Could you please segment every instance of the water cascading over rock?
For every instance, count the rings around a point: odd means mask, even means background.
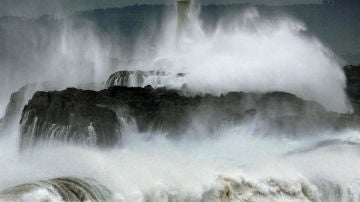
[[[24,108],[20,122],[21,128],[21,142],[21,148],[31,145],[40,140],[62,140],[66,142],[96,144],[99,146],[106,146],[114,144],[119,140],[117,135],[118,123],[116,115],[112,110],[97,105],[96,100],[97,92],[91,91],[72,89],[68,89],[64,91],[48,93],[44,92],[37,92]],[[92,128],[96,128],[95,132]]]
[[[123,121],[133,121],[140,132],[155,131],[163,131],[168,137],[175,138],[185,134],[187,130],[196,130],[196,123],[200,122],[209,135],[223,124],[235,123],[240,124],[250,120],[261,120],[262,129],[266,129],[267,133],[282,134],[310,134],[315,131],[324,130],[337,130],[349,127],[357,127],[358,116],[352,115],[327,112],[322,106],[314,102],[303,100],[291,94],[280,92],[267,93],[263,94],[236,92],[226,94],[219,96],[208,95],[186,96],[180,91],[161,88],[155,89],[149,86],[142,88],[136,88],[115,86],[97,92],[70,88],[63,91],[43,92],[37,92],[25,107],[22,114],[21,123],[21,148],[34,146],[37,142],[58,140],[67,142],[80,143],[102,146],[114,146],[121,142],[121,132]]]
[[[144,87],[148,85],[152,86],[153,88],[164,87],[175,89],[182,89],[186,88],[185,79],[186,74],[180,73],[175,74],[162,71],[141,71],[119,71],[111,74],[106,82],[106,87],[118,86],[135,87]]]
[[[45,82],[31,83],[23,86],[18,90],[11,94],[11,96],[6,108],[5,114],[0,120],[0,133],[4,132],[6,133],[12,130],[18,130],[14,128],[16,128],[20,121],[21,117],[22,110],[23,108],[33,96],[35,92],[40,91],[51,91],[58,90],[66,88],[66,85],[61,82],[57,81],[49,81]],[[98,89],[98,86],[102,86],[102,84],[90,83],[85,84],[80,84],[76,85],[77,88],[86,89],[91,89],[93,90]]]

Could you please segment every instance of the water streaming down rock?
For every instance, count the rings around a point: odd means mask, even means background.
[[[12,93],[3,118],[1,119],[0,130],[0,131],[5,132],[7,132],[7,130],[13,130],[12,126],[19,123],[21,117],[21,113],[22,109],[24,106],[37,90],[44,90],[46,91],[51,90],[55,90],[57,89],[57,85],[53,82],[42,82],[44,83],[39,83],[29,84],[22,87],[17,91],[13,93]]]
[[[25,104],[29,101],[36,91],[51,91],[58,90],[66,88],[66,85],[62,84],[62,82],[56,81],[49,81],[45,82],[33,83],[25,85],[15,92],[11,94],[11,96],[6,108],[5,114],[0,120],[0,133],[7,133],[14,129],[21,119],[21,113]],[[98,88],[104,84],[88,83],[90,84],[79,84],[75,86],[82,89],[90,89],[94,90]]]
[[[125,120],[134,120],[141,131],[154,130],[163,130],[173,134],[181,134],[190,124],[180,120],[187,119],[184,114],[173,114],[179,124],[164,124],[163,120],[167,120],[171,116],[163,115],[150,121],[150,117],[145,121],[135,115],[129,109],[145,101],[138,99],[132,99],[133,104],[123,105],[118,103],[111,103],[115,100],[99,101],[90,98],[96,97],[98,93],[91,91],[79,91],[75,89],[69,89],[66,91],[57,93],[52,96],[45,93],[39,93],[34,96],[34,101],[30,103],[31,109],[25,108],[22,116],[21,123],[22,144],[30,145],[39,140],[63,140],[67,142],[104,145],[114,145],[120,138],[121,119],[125,117]],[[199,111],[210,111],[220,117],[216,120],[210,116],[202,118],[211,122],[216,126],[231,120],[242,120],[246,117],[262,116],[265,120],[264,114],[273,116],[271,121],[267,120],[263,123],[266,128],[276,128],[289,133],[294,132],[308,133],[318,127],[322,129],[326,128],[335,129],[350,127],[356,127],[355,121],[359,119],[353,115],[338,115],[329,113],[325,115],[324,111],[320,106],[303,110],[294,108],[287,112],[275,109],[277,105],[283,107],[283,103],[275,104],[261,101],[253,106],[243,106],[247,103],[252,103],[256,96],[251,94],[244,94],[243,97],[241,93],[237,96],[238,102],[233,102],[236,98],[228,100],[227,96],[218,98],[223,103],[221,108],[228,112],[216,112],[204,103],[212,99],[211,96],[187,98],[200,106],[194,107]],[[107,86],[140,86],[151,85],[155,88],[165,87],[177,89],[182,86],[183,91],[173,92],[181,96],[188,91],[184,82],[185,74],[170,75],[164,72],[148,71],[120,71],[111,75],[107,82]],[[25,94],[25,90],[32,86],[30,93],[39,88],[37,85],[31,85],[23,88],[12,96],[6,115],[1,122],[6,126],[11,126],[11,123],[20,119],[20,110],[29,96],[29,92]],[[345,67],[348,77],[347,88],[355,108],[358,101],[356,96],[357,76],[350,72],[350,67]],[[286,97],[285,94],[268,94],[270,98],[275,100],[282,97]],[[162,90],[153,94],[156,97],[163,93],[171,94],[171,91]],[[149,113],[152,107],[144,107],[143,113]],[[284,102],[293,103],[294,99],[287,97]],[[48,116],[46,109],[58,115]],[[263,113],[265,107],[272,108],[269,112]],[[77,121],[80,116],[85,121]],[[50,89],[52,85],[43,85]],[[93,114],[88,112],[91,106]],[[304,112],[300,117],[299,110]],[[139,91],[139,97],[144,92]],[[354,72],[357,67],[352,67]],[[197,109],[203,104],[202,109]],[[171,85],[175,83],[183,85]],[[83,101],[77,103],[78,99]],[[174,106],[175,102],[169,105]],[[199,99],[203,101],[195,102]],[[231,111],[237,113],[227,113]],[[113,131],[117,131],[115,136]],[[120,88],[114,91],[122,90]]]
[[[202,96],[184,96],[181,91],[171,90],[161,88],[155,89],[149,86],[142,88],[134,88],[115,86],[98,92],[73,89],[67,89],[63,91],[43,92],[37,92],[24,108],[21,121],[21,148],[32,147],[37,142],[52,140],[58,140],[77,143],[94,144],[101,146],[113,146],[120,142],[121,120],[133,120],[140,132],[163,131],[170,137],[174,138],[179,137],[188,130],[196,130],[195,123],[198,119],[203,129],[211,136],[212,132],[223,124],[238,124],[258,120],[260,129],[265,130],[270,134],[291,134],[295,137],[308,134],[321,130],[341,130],[347,128],[358,128],[359,117],[355,115],[341,114],[328,112],[320,105],[314,102],[306,101],[287,93],[277,92],[262,94],[235,92],[219,96],[206,95]]]
[[[21,138],[21,149],[26,145],[31,145],[35,144],[37,140],[62,140],[66,142],[94,144],[101,146],[115,145],[119,141],[118,129],[119,127],[116,115],[112,110],[97,105],[96,100],[97,95],[95,91],[84,91],[73,89],[68,89],[62,92],[54,92],[51,94],[43,92],[39,92],[35,93],[33,99],[30,100],[28,105],[25,106],[20,123],[21,127],[21,134],[25,134]]]
[[[110,76],[106,82],[106,87],[116,86],[137,87],[144,87],[149,85],[155,88],[164,87],[176,89],[182,89],[186,88],[185,79],[184,81],[185,74],[181,73],[174,74],[161,71],[119,71],[110,75]]]

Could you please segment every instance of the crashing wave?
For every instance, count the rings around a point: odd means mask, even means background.
[[[111,190],[92,179],[82,179],[70,177],[66,177],[47,180],[24,184],[5,189],[0,192],[0,202],[15,201],[113,201],[132,201],[130,200],[143,201],[165,202],[174,201],[205,202],[217,201],[226,202],[255,202],[260,201],[264,202],[285,201],[289,202],[332,201],[344,201],[355,202],[360,199],[359,183],[354,183],[351,185],[343,186],[324,180],[319,180],[315,185],[307,180],[302,178],[295,180],[287,181],[269,178],[257,180],[242,178],[232,178],[224,176],[219,176],[213,186],[207,190],[205,187],[201,193],[185,193],[176,189],[168,190],[159,189],[141,193],[139,195],[131,197],[126,197],[129,193],[124,194],[116,193],[116,190]]]
[[[91,179],[82,179],[70,177],[64,178],[59,178],[48,180],[41,181],[19,185],[17,186],[0,191],[0,201],[4,202],[7,201],[62,201],[107,201],[111,200],[112,196],[111,192],[104,186]]]

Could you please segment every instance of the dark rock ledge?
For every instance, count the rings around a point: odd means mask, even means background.
[[[359,114],[360,112],[360,65],[357,66],[353,65],[348,65],[343,68],[347,80],[346,91],[348,95],[350,101],[354,109],[354,112]]]
[[[189,97],[182,95],[180,91],[161,88],[155,89],[149,86],[142,88],[134,88],[115,86],[98,92],[71,88],[62,91],[36,92],[33,97],[23,109],[21,121],[21,148],[27,147],[42,141],[56,140],[79,143],[95,144],[101,147],[105,147],[117,145],[121,139],[122,120],[134,120],[140,132],[160,130],[168,134],[169,138],[177,138],[184,134],[186,130],[194,129],[196,119],[209,135],[223,123],[242,123],[257,118],[262,120],[262,129],[266,129],[265,133],[292,134],[309,134],[319,130],[338,130],[350,127],[358,127],[359,119],[358,115],[340,114],[325,111],[321,105],[310,101],[306,101],[288,93],[276,92],[262,94],[235,92],[219,96],[206,95]]]

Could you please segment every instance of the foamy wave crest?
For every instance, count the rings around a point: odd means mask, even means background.
[[[326,146],[315,144],[320,146],[311,150],[289,154],[292,150],[298,151],[308,147],[313,142],[320,142],[333,136],[350,141],[360,133],[352,131],[330,134],[319,134],[314,137],[293,141],[286,139],[266,137],[262,136],[250,126],[227,127],[219,131],[216,138],[204,138],[200,140],[188,138],[175,142],[171,141],[156,133],[142,134],[138,133],[135,127],[129,125],[124,128],[123,148],[117,148],[109,150],[100,150],[95,148],[70,145],[39,145],[30,152],[18,154],[10,149],[8,153],[0,156],[0,160],[8,163],[0,168],[1,178],[0,189],[13,185],[45,179],[56,178],[62,176],[76,176],[81,179],[92,178],[110,191],[114,201],[247,201],[335,201],[357,201],[360,196],[360,185],[357,179],[360,173],[356,169],[359,165],[359,157],[356,153],[357,146],[353,144],[330,144]],[[35,189],[29,193],[31,197],[39,196],[43,198],[49,194],[53,197],[58,197],[49,189]],[[5,148],[12,147],[7,140],[0,140],[0,147]],[[8,161],[9,156],[14,160]]]

